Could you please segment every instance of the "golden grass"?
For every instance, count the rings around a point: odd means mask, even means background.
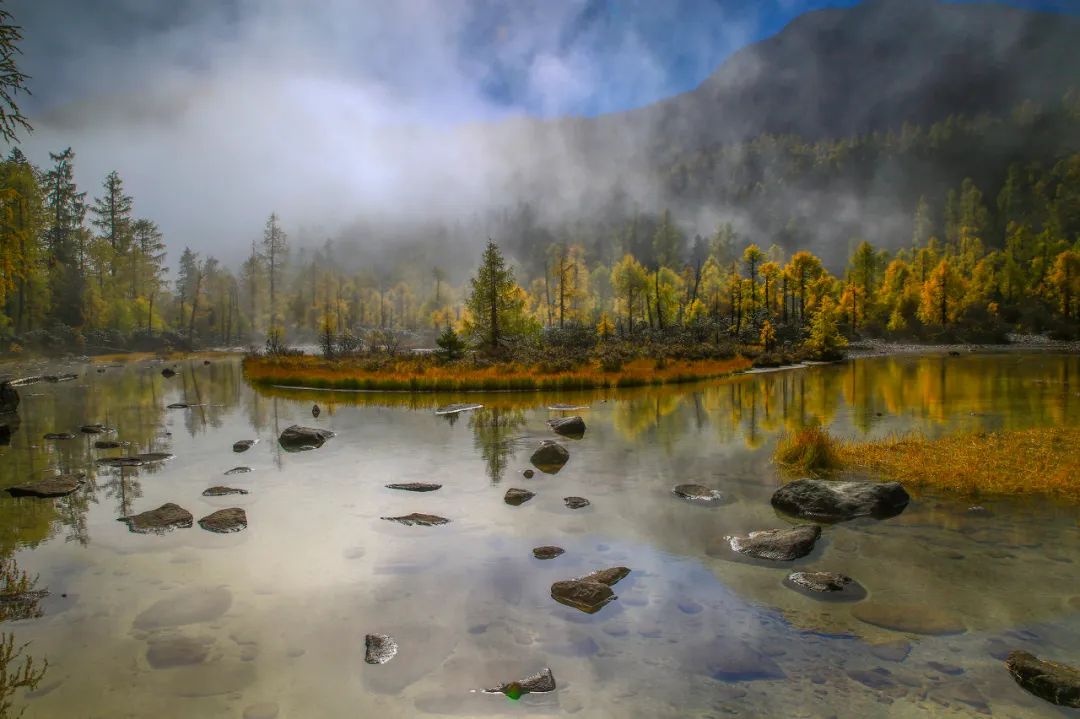
[[[841,461],[838,452],[838,442],[826,431],[816,424],[801,429],[792,434],[785,435],[779,440],[773,460],[787,472],[800,472],[815,476],[826,474],[841,468]]]
[[[573,390],[672,384],[724,377],[750,367],[750,361],[741,357],[719,360],[668,361],[659,366],[655,360],[643,359],[626,363],[620,371],[604,373],[598,364],[587,364],[568,371],[548,371],[515,363],[506,363],[480,368],[436,364],[426,358],[402,358],[382,368],[368,369],[359,360],[327,360],[312,356],[289,357],[246,357],[243,364],[246,377],[255,384],[330,389],[384,391],[432,392],[440,391]]]
[[[872,472],[911,486],[945,490],[972,495],[1040,494],[1070,500],[1080,500],[1080,428],[1036,428],[1032,429],[986,433],[966,433],[931,439],[916,435],[897,437],[871,442],[843,442],[838,445],[839,457],[845,468]]]

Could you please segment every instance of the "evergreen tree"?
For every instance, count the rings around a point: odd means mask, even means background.
[[[16,143],[18,130],[32,131],[32,127],[20,110],[16,102],[16,96],[21,92],[30,94],[26,84],[28,76],[19,70],[15,57],[22,53],[17,44],[22,40],[21,28],[13,23],[13,18],[10,12],[0,6],[0,136],[9,143]]]
[[[263,257],[266,263],[268,277],[270,326],[276,329],[280,329],[280,317],[278,313],[277,292],[281,285],[283,266],[288,253],[287,237],[280,225],[276,213],[271,213],[264,228],[263,243]]]
[[[504,257],[496,244],[489,240],[476,275],[471,281],[471,292],[465,304],[471,317],[470,333],[475,341],[494,352],[511,335],[514,316],[523,311],[523,300],[518,296],[513,270],[507,266]]]

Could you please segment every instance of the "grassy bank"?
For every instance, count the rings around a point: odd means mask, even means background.
[[[243,364],[246,377],[255,384],[350,390],[423,392],[573,390],[659,385],[697,381],[727,376],[750,367],[750,361],[741,357],[716,360],[678,360],[660,361],[645,359],[632,360],[616,370],[606,372],[597,364],[585,364],[569,370],[547,371],[540,367],[509,363],[502,363],[484,367],[456,364],[443,365],[432,359],[411,357],[373,366],[361,360],[327,360],[313,356],[259,357],[246,357]]]
[[[1078,501],[1080,495],[1080,428],[1038,428],[1012,431],[964,433],[934,439],[913,435],[868,442],[840,442],[826,432],[813,428],[784,439],[778,447],[776,462],[786,469],[821,475],[842,470],[870,473],[901,482],[909,487],[923,487],[971,495],[1007,495],[1036,494]]]

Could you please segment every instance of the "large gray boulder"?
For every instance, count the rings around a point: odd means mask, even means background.
[[[1050,661],[1040,659],[1027,652],[1018,650],[1010,653],[1006,661],[1007,668],[1017,683],[1025,690],[1053,704],[1074,708],[1080,708],[1080,669]]]
[[[800,479],[787,484],[777,490],[772,497],[772,505],[783,512],[799,517],[836,521],[842,521],[864,516],[886,518],[901,514],[911,498],[899,482],[843,481],[808,479]]]
[[[577,416],[550,419],[546,422],[555,433],[573,438],[581,438],[587,429],[583,417]]]
[[[322,429],[303,427],[294,425],[285,429],[279,437],[279,444],[287,451],[300,451],[320,448],[327,440],[335,435],[332,431]]]
[[[571,457],[568,450],[559,443],[552,441],[544,441],[531,455],[530,460],[535,467],[545,473],[550,474],[557,474]]]

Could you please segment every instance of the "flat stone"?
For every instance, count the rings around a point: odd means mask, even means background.
[[[858,619],[869,624],[894,631],[906,633],[935,636],[961,634],[967,630],[961,619],[943,611],[934,609],[927,605],[905,604],[889,604],[874,602],[860,603],[854,607],[852,614]]]
[[[188,409],[191,405],[184,403],[174,403],[167,405],[167,409]]]
[[[117,449],[122,447],[124,443],[113,440],[98,440],[94,442],[94,447],[97,449]]]
[[[576,416],[548,419],[547,424],[555,433],[574,438],[582,438],[587,428],[582,417]]]
[[[899,482],[845,481],[806,479],[800,479],[784,485],[773,494],[771,501],[774,507],[793,516],[834,521],[841,521],[863,516],[882,518],[892,517],[902,512],[911,498]]]
[[[904,661],[910,653],[912,648],[911,644],[907,641],[902,639],[869,645],[869,650],[871,654],[881,660],[899,663]]]
[[[365,637],[365,662],[369,664],[384,664],[393,659],[398,650],[398,646],[395,640],[388,635],[382,634],[367,634]]]
[[[565,552],[562,548],[548,545],[550,546],[542,546],[534,548],[532,552],[535,558],[543,560],[548,560],[556,558]]]
[[[205,530],[218,533],[228,533],[241,531],[247,527],[246,512],[240,508],[226,508],[214,512],[202,518],[197,522]]]
[[[1080,670],[1074,667],[1038,658],[1027,652],[1018,650],[1010,653],[1006,662],[1006,667],[1017,683],[1028,692],[1056,705],[1080,709]]]
[[[932,687],[928,694],[931,699],[943,704],[952,704],[958,702],[984,715],[991,715],[992,711],[986,698],[976,687],[969,683],[949,682]]]
[[[530,460],[535,467],[546,474],[557,474],[568,461],[570,457],[569,451],[559,443],[552,441],[544,441],[531,455]]]
[[[723,495],[718,491],[698,484],[681,484],[674,487],[672,491],[678,497],[696,502],[711,503],[719,501],[723,499]]]
[[[156,602],[136,616],[132,627],[138,630],[153,630],[214,621],[225,614],[232,605],[232,594],[226,587],[199,587],[180,590]]]
[[[528,501],[534,497],[535,493],[528,490],[517,488],[509,488],[504,495],[504,503],[514,506],[518,506]]]
[[[590,501],[588,499],[581,497],[572,496],[563,498],[566,507],[573,509],[579,509],[590,505]]]
[[[202,496],[223,496],[236,494],[240,495],[244,495],[248,494],[248,490],[223,486],[214,486],[207,489],[202,492]]]
[[[237,453],[241,453],[251,449],[254,445],[258,443],[258,439],[248,439],[246,440],[242,440],[235,442],[232,446],[233,451]]]
[[[597,612],[616,597],[610,586],[601,582],[577,580],[567,580],[553,583],[550,590],[552,598],[561,603],[589,614]]]
[[[409,526],[417,525],[422,526],[435,526],[447,524],[450,520],[436,515],[417,513],[413,513],[408,515],[393,517],[381,517],[381,519],[400,523]]]
[[[631,573],[631,570],[625,567],[619,566],[595,571],[589,574],[579,578],[581,580],[598,582],[610,586],[616,584]]]
[[[75,435],[71,433],[61,433],[51,432],[43,435],[43,440],[70,440],[75,439]]]
[[[519,680],[503,684],[496,688],[483,690],[487,693],[501,693],[515,700],[526,694],[533,693],[546,693],[555,691],[556,683],[552,671],[548,668],[544,668],[539,672]]]
[[[27,497],[52,498],[66,496],[73,493],[85,483],[85,475],[81,474],[67,474],[50,477],[34,482],[9,487],[6,491],[13,497]]]
[[[435,491],[441,488],[441,484],[426,483],[420,482],[411,482],[407,483],[393,483],[384,486],[391,489],[415,492],[428,492]]]
[[[190,528],[193,523],[193,518],[190,512],[173,503],[167,503],[158,508],[119,519],[127,524],[131,532],[138,533],[162,533],[177,528]]]
[[[228,475],[232,475],[251,472],[253,470],[249,467],[243,466],[239,466],[228,470],[223,474]]]
[[[799,525],[792,528],[763,530],[752,532],[745,536],[730,536],[726,538],[732,550],[751,557],[776,561],[793,561],[810,553],[821,534],[821,527],[817,525]]]
[[[100,458],[95,461],[95,465],[120,468],[127,467],[136,467],[143,466],[143,461],[134,456],[122,456],[120,457],[112,457]]]
[[[690,669],[695,673],[703,673],[717,680],[728,682],[738,682],[786,679],[786,674],[772,658],[742,640],[718,637],[702,646],[692,648],[687,654]]]
[[[785,584],[795,590],[818,599],[854,601],[867,597],[867,592],[860,584],[849,577],[840,573],[824,571],[815,572],[792,572],[785,580]]]
[[[896,682],[889,671],[881,666],[871,670],[850,670],[846,672],[848,677],[872,689],[880,691],[891,689],[897,686]]]
[[[148,662],[152,668],[159,669],[198,664],[205,661],[212,645],[212,640],[207,638],[175,637],[168,638],[156,638],[150,640],[146,656]]]

